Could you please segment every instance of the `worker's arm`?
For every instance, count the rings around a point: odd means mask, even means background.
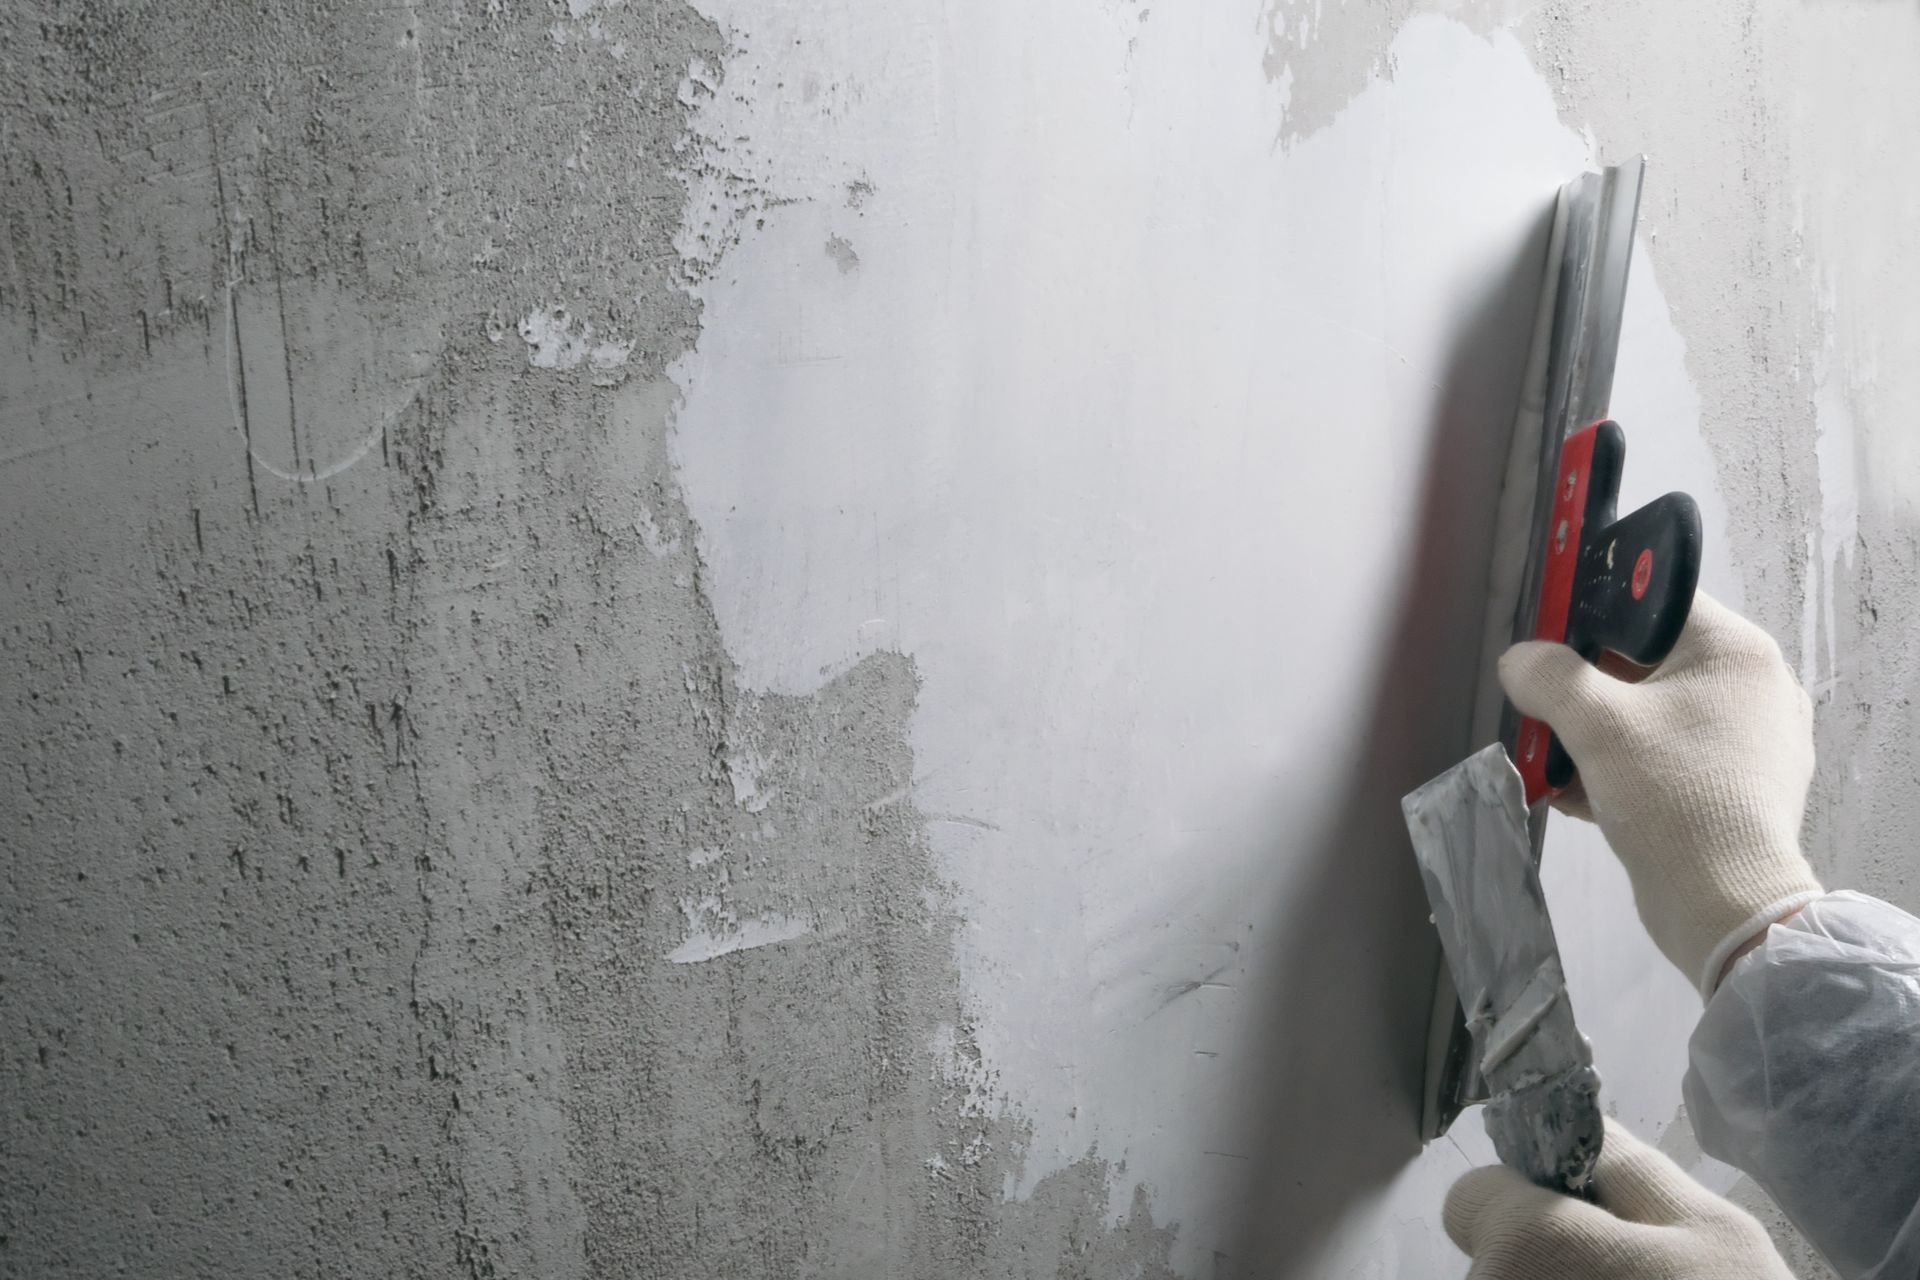
[[[1920,1264],[1920,921],[1860,894],[1825,894],[1800,851],[1799,832],[1813,766],[1810,704],[1769,636],[1702,594],[1674,653],[1647,680],[1628,684],[1589,666],[1562,645],[1517,645],[1501,662],[1501,678],[1517,707],[1553,726],[1579,768],[1584,794],[1577,800],[1599,825],[1630,876],[1639,913],[1656,944],[1701,990],[1709,1004],[1694,1038],[1685,1096],[1703,1149],[1752,1175],[1847,1279],[1914,1280]]]
[[[1747,1172],[1774,1198],[1843,1277],[1904,1280],[1920,1275],[1920,920],[1879,900],[1849,891],[1825,895],[1766,933],[1758,948],[1740,959],[1714,994],[1691,1040],[1684,1098],[1703,1149]]]

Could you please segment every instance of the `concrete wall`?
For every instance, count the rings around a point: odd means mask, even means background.
[[[1905,147],[1920,131],[1920,15],[1910,3],[1111,3],[675,0],[198,5],[0,4],[5,238],[0,261],[0,674],[5,892],[0,907],[0,1271],[9,1274],[1453,1276],[1465,1270],[1437,1226],[1440,1195],[1487,1146],[1471,1119],[1424,1153],[1412,1139],[1431,945],[1393,799],[1461,753],[1498,432],[1511,410],[1545,199],[1566,175],[1637,150],[1653,158],[1614,411],[1630,428],[1629,495],[1689,487],[1707,507],[1710,585],[1774,629],[1817,697],[1822,765],[1807,835],[1822,872],[1912,907],[1920,545],[1920,245]],[[1636,932],[1624,882],[1592,834],[1561,823],[1548,866],[1575,995],[1618,1113],[1743,1198],[1755,1194],[1689,1148],[1677,1088],[1693,997]]]

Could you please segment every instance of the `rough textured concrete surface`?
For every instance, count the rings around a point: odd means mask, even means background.
[[[817,142],[802,120],[855,118],[878,84],[827,75],[840,6],[629,0],[265,0],[245,5],[116,0],[0,0],[0,1022],[0,1275],[909,1276],[1460,1275],[1436,1218],[1361,1211],[1405,1163],[1425,971],[1399,973],[1363,932],[1345,961],[1391,997],[1360,1006],[1306,945],[1277,952],[1315,988],[1270,1020],[1351,1025],[1374,1059],[1351,1062],[1303,1037],[1274,1060],[1292,1095],[1247,1099],[1258,1174],[1211,1195],[1234,1222],[1206,1240],[1112,1141],[1035,1154],[1104,1100],[1065,1064],[1059,1114],[1040,1115],[1004,1082],[973,981],[995,920],[957,875],[950,833],[995,829],[995,812],[928,807],[917,642],[877,641],[794,689],[754,678],[724,638],[726,609],[673,443],[713,286],[797,196],[790,165]],[[1807,838],[1822,874],[1920,909],[1920,660],[1910,639],[1920,592],[1920,238],[1910,140],[1920,136],[1920,10],[1893,0],[1544,0],[1540,3],[1266,0],[1234,9],[1236,66],[1273,106],[1273,163],[1309,149],[1369,89],[1394,82],[1396,35],[1434,15],[1527,58],[1593,156],[1652,155],[1642,243],[1679,336],[1729,527],[1727,565],[1816,695],[1821,765]],[[943,140],[953,238],[980,219],[967,185],[994,166],[952,83],[962,45],[1037,83],[1080,29],[1133,54],[1178,19],[1135,4],[1075,0],[1034,25],[976,26],[964,5],[871,36],[927,107],[898,129]],[[968,306],[965,261],[895,261],[857,227],[895,194],[866,174],[819,168],[841,226],[804,263],[846,289],[908,268],[936,278],[901,341]],[[1279,907],[1299,938],[1348,934],[1326,903],[1415,938],[1417,881],[1379,877],[1398,818],[1378,808],[1356,820],[1378,857]],[[1142,1019],[1249,963],[1235,942],[1154,978]],[[1066,844],[1097,825],[1063,773],[1042,822]],[[1280,300],[1305,309],[1352,285],[1393,293],[1359,260]],[[1091,634],[1075,658],[1124,684],[1135,636]],[[999,980],[1041,1003],[1089,962],[1077,955]],[[1351,758],[1408,772],[1433,762],[1369,740]],[[979,725],[982,755],[1038,729],[1035,718]],[[1114,218],[1178,218],[1114,181]],[[1046,555],[1041,524],[967,534]],[[1073,168],[1071,120],[1030,128]],[[1154,631],[1187,667],[1215,662],[1207,646]],[[1221,812],[1283,812],[1280,799],[1228,795]],[[1399,1127],[1342,1154],[1369,1114]],[[744,12],[799,33],[754,44]],[[1195,388],[1196,423],[1236,393]],[[1156,79],[1128,90],[1166,102],[1184,89]],[[1219,340],[1198,325],[1155,350]],[[1225,1133],[1204,1154],[1246,1162]]]

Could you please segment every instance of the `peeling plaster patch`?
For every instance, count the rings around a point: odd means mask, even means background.
[[[648,553],[659,560],[678,554],[682,546],[678,531],[670,534],[664,532],[650,510],[642,509],[635,523],[635,529]]]
[[[936,1027],[928,1045],[943,1111],[959,1123],[945,1132],[940,1145],[925,1162],[935,1176],[949,1176],[953,1171],[987,1171],[990,1160],[998,1153],[1002,1200],[1012,1200],[1019,1181],[1016,1171],[1025,1164],[1032,1130],[1015,1116],[1005,1095],[996,1092],[997,1076],[985,1062],[971,1029],[945,1024]]]
[[[762,782],[770,761],[753,747],[730,753],[725,759],[725,766],[735,804],[749,813],[758,813],[764,810],[778,794],[777,788],[763,788]]]
[[[929,1043],[929,1050],[940,1077],[953,1096],[956,1114],[973,1118],[986,1118],[996,1114],[997,1108],[994,1092],[995,1075],[986,1065],[971,1035],[950,1024],[943,1024],[935,1029]]]
[[[625,375],[617,372],[626,364],[634,343],[615,340],[596,341],[595,327],[588,321],[574,319],[563,305],[549,308],[536,308],[518,323],[518,332],[529,347],[529,364],[535,368],[567,370],[589,363],[596,374],[596,383],[610,385]]]
[[[727,954],[785,943],[814,933],[814,926],[810,920],[776,913],[741,921],[716,898],[710,897],[697,902],[681,904],[690,928],[688,938],[665,957],[671,963],[682,964],[706,962]]]
[[[858,268],[860,259],[851,242],[837,233],[828,237],[825,243],[825,251],[834,262],[842,274],[849,274]]]
[[[548,29],[548,35],[555,45],[563,45],[583,38],[595,42],[604,42],[608,36],[597,14],[612,12],[623,7],[627,0],[567,0],[567,17],[570,21],[552,23]],[[625,50],[623,44],[616,44],[609,50],[615,58],[623,57]]]

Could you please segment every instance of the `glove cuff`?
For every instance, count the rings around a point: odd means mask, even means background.
[[[1641,917],[1656,944],[1705,997],[1710,996],[1728,954],[1779,916],[1804,905],[1823,892],[1799,845],[1800,809],[1795,779],[1745,775],[1746,771],[1683,768],[1668,799],[1673,812],[1664,815],[1668,838],[1651,847],[1639,847],[1627,863]]]
[[[1825,891],[1816,884],[1780,898],[1757,910],[1749,918],[1733,928],[1710,950],[1695,979],[1704,1003],[1710,1001],[1718,986],[1722,971],[1733,952],[1774,923],[1802,909],[1823,895]]]

